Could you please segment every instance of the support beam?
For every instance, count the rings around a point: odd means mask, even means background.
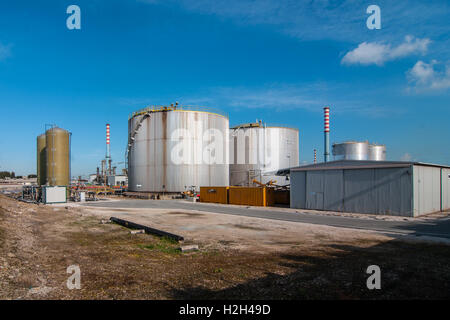
[[[121,219],[115,217],[112,217],[109,219],[113,222],[131,229],[136,229],[140,230],[141,229],[145,230],[146,233],[156,235],[162,237],[167,237],[173,239],[177,241],[183,241],[184,239],[183,237],[178,235],[167,232],[142,225],[129,221]]]

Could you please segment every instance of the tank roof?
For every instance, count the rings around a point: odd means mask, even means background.
[[[145,114],[149,113],[168,112],[200,112],[212,114],[217,115],[224,117],[228,119],[228,114],[222,111],[215,108],[208,107],[202,106],[180,105],[175,106],[171,105],[172,106],[156,105],[151,105],[153,106],[148,106],[144,108],[130,114],[129,119]]]
[[[333,143],[333,145],[338,145],[353,144],[369,144],[369,141],[344,141],[346,142],[341,142]]]
[[[262,123],[257,122],[253,123],[246,123],[232,127],[229,129],[238,130],[236,129],[254,128],[277,128],[288,129],[292,130],[299,131],[299,129],[295,128],[279,126],[266,126]]]
[[[419,162],[409,161],[386,161],[364,160],[336,160],[338,161],[325,162],[314,164],[310,164],[302,166],[295,167],[282,169],[278,170],[277,175],[286,175],[290,173],[290,171],[302,171],[325,170],[350,169],[362,169],[385,168],[406,167],[415,166],[413,165],[422,166],[445,168],[450,168],[450,166],[437,164]]]

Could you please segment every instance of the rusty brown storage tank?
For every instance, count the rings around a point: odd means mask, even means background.
[[[229,151],[228,140],[229,120],[227,116],[219,112],[213,112],[211,108],[189,107],[182,106],[170,107],[159,106],[146,108],[132,114],[129,119],[128,144],[127,150],[129,183],[128,189],[135,192],[174,193],[184,192],[192,188],[199,190],[200,186],[228,186],[229,182],[228,149]]]
[[[63,129],[56,127],[46,130],[46,138],[47,174],[47,184],[51,186],[68,186],[70,183],[70,145],[71,133]]]
[[[37,137],[37,184],[41,186],[46,184],[46,178],[47,180],[46,172],[47,168],[46,155],[46,134],[42,134]]]

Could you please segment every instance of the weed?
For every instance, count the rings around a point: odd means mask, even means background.
[[[178,242],[177,241],[167,237],[163,237],[163,238],[158,239],[156,243],[146,244],[141,244],[137,246],[141,248],[143,249],[154,250],[164,253],[169,254],[177,254],[181,253],[178,246]]]

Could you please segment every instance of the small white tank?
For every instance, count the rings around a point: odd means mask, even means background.
[[[333,155],[335,158],[335,160],[369,160],[369,144],[367,141],[363,142],[348,141],[348,142],[339,143],[333,144]]]
[[[369,160],[378,161],[385,161],[386,159],[386,146],[384,145],[370,144],[369,147]]]

